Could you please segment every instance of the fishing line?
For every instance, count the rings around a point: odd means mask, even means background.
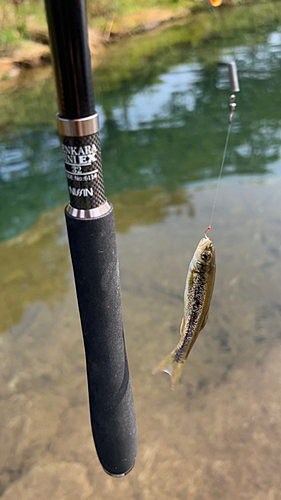
[[[210,220],[210,222],[207,231],[211,229],[214,213],[216,205],[218,193],[219,188],[225,162],[226,155],[228,147],[229,140],[232,124],[232,122],[230,122],[228,128],[228,130],[225,144],[224,149],[221,165],[218,179],[215,194]]]
[[[229,62],[228,65],[229,79],[231,91],[232,92],[230,96],[229,105],[230,112],[228,129],[220,169],[218,178],[212,210],[211,214],[210,221],[207,231],[211,230],[211,227],[217,200],[218,192],[220,185],[224,166],[227,152],[230,135],[236,106],[235,97],[236,99],[235,93],[240,91],[238,76],[236,64],[235,62]]]

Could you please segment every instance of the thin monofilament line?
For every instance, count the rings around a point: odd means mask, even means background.
[[[215,197],[214,199],[212,211],[209,226],[209,228],[211,228],[212,222],[216,204],[218,192],[223,171],[228,145],[231,129],[231,127],[232,123],[230,123],[228,127],[228,130],[225,145],[220,170],[216,188]]]

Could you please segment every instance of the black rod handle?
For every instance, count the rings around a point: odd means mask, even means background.
[[[105,215],[96,219],[81,220],[73,217],[66,211],[66,220],[77,294],[85,347],[92,429],[98,455],[101,463],[106,472],[115,476],[123,476],[133,468],[136,457],[137,449],[137,432],[133,399],[124,340],[119,277],[115,230],[114,214],[112,209]],[[77,244],[82,241],[82,245]]]

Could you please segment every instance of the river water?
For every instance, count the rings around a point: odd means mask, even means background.
[[[256,40],[250,35],[238,37],[230,44],[214,41],[197,50],[181,43],[175,50],[164,71],[161,65],[140,81],[132,79],[115,89],[98,91],[97,106],[100,116],[106,191],[115,208],[126,341],[138,422],[139,444],[136,466],[127,477],[117,480],[105,475],[96,456],[90,430],[84,355],[63,214],[67,193],[58,133],[41,112],[48,102],[38,102],[40,117],[33,127],[26,117],[20,124],[2,129],[0,149],[1,208],[0,233],[1,282],[0,357],[0,497],[4,500],[86,500],[223,499],[280,500],[281,474],[281,287],[280,283],[281,229],[280,197],[281,183],[280,157],[281,147],[281,29],[271,25]],[[211,235],[217,253],[217,275],[209,322],[194,346],[177,389],[171,392],[167,374],[152,376],[151,370],[177,344],[183,305],[182,300],[187,268],[195,248],[209,222],[227,127],[229,89],[224,62],[234,55],[238,65],[241,87],[222,183],[219,191]],[[207,66],[206,61],[215,50],[217,61]],[[50,80],[49,86],[55,109],[55,94]]]

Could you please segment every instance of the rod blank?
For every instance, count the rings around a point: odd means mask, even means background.
[[[83,118],[94,114],[95,110],[90,54],[88,44],[87,23],[85,1],[77,0],[45,0],[46,11],[48,24],[51,49],[58,97],[59,115],[63,118],[72,119]]]

